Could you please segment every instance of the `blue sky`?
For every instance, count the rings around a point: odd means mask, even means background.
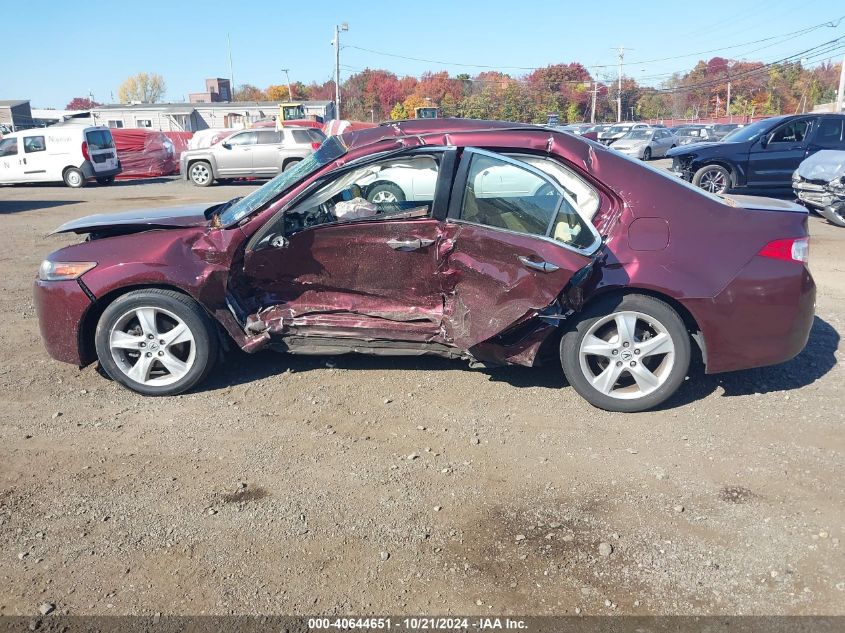
[[[109,102],[126,76],[142,71],[163,74],[167,84],[166,101],[177,101],[203,89],[205,77],[228,76],[227,32],[231,37],[235,82],[263,86],[284,81],[280,68],[289,67],[292,81],[323,81],[332,77],[334,58],[331,42],[335,23],[348,22],[350,31],[342,34],[341,62],[343,77],[367,67],[387,69],[399,75],[417,75],[428,70],[447,70],[452,74],[497,69],[518,76],[529,71],[520,69],[576,61],[592,67],[593,76],[615,76],[616,46],[626,46],[625,73],[647,84],[658,84],[666,74],[692,67],[698,59],[720,54],[725,57],[774,61],[845,34],[845,22],[797,35],[785,35],[845,15],[845,2],[829,0],[797,3],[793,0],[766,0],[687,2],[566,2],[430,0],[426,2],[340,1],[309,2],[186,0],[129,2],[33,0],[27,10],[8,12],[3,25],[3,58],[0,64],[0,99],[30,98],[34,107],[63,107],[71,98],[93,92],[96,101]],[[354,47],[447,63],[427,63],[360,50]]]

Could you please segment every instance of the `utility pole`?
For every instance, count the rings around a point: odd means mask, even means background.
[[[845,56],[844,54],[840,73],[840,77],[837,95],[836,108],[836,112],[842,112],[845,108]]]
[[[333,43],[335,47],[335,106],[336,110],[335,117],[339,120],[341,117],[341,100],[339,80],[340,76],[340,31],[348,31],[348,24],[345,22],[335,26],[335,37]]]
[[[591,123],[595,124],[595,119],[596,101],[598,88],[597,86],[597,82],[593,81],[593,88],[591,91],[592,95],[591,104]]]
[[[230,36],[227,32],[228,53],[229,65],[230,83],[230,87],[229,102],[234,101],[234,96],[235,86],[234,81],[232,60],[231,43]]]
[[[732,82],[728,81],[727,86],[727,95],[726,110],[726,114],[729,118],[729,122],[732,123],[732,119],[730,111],[731,103],[731,83]]]
[[[617,122],[622,122],[622,88],[623,66],[625,47],[620,46],[617,50],[619,58],[618,77],[617,111]]]
[[[288,68],[284,68],[280,70],[285,73],[287,79],[287,83],[289,94],[289,99],[292,103],[293,99],[292,94],[291,84],[289,76],[289,70]]]

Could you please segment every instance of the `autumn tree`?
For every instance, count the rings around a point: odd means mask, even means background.
[[[285,84],[283,85],[272,85],[268,86],[265,92],[267,100],[274,101],[287,101],[290,99],[288,86]]]
[[[250,84],[241,84],[234,92],[234,101],[263,101],[267,100],[267,96],[262,90],[255,86]]]
[[[75,97],[66,105],[65,109],[78,111],[87,110],[100,106],[101,104],[88,98],[82,97]]]
[[[397,102],[392,109],[390,115],[391,120],[404,120],[408,118],[408,116],[404,106],[401,102]]]
[[[161,100],[166,90],[166,85],[162,76],[154,73],[141,72],[125,80],[118,89],[118,94],[119,100],[123,103],[137,102],[146,103],[155,103]]]

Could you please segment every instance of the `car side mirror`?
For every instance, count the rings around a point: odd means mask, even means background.
[[[232,149],[232,145],[229,143],[225,142],[221,144],[223,148],[228,150]]]
[[[766,149],[766,148],[769,143],[771,139],[771,135],[764,135],[760,140],[760,144],[762,149]]]

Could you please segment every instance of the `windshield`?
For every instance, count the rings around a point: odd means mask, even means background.
[[[630,126],[613,126],[609,129],[609,133],[614,134],[622,133],[627,132],[630,128]]]
[[[294,167],[283,172],[224,211],[220,216],[220,221],[223,226],[229,226],[238,222],[274,199],[317,170],[345,154],[347,149],[339,136],[332,136],[325,140],[319,149],[298,163]]]
[[[623,139],[630,140],[649,140],[652,134],[652,130],[644,129],[639,129],[637,130],[633,130],[626,135]]]
[[[772,120],[769,119],[756,122],[741,128],[736,129],[722,138],[723,142],[742,142],[755,140],[768,131],[772,125]]]

